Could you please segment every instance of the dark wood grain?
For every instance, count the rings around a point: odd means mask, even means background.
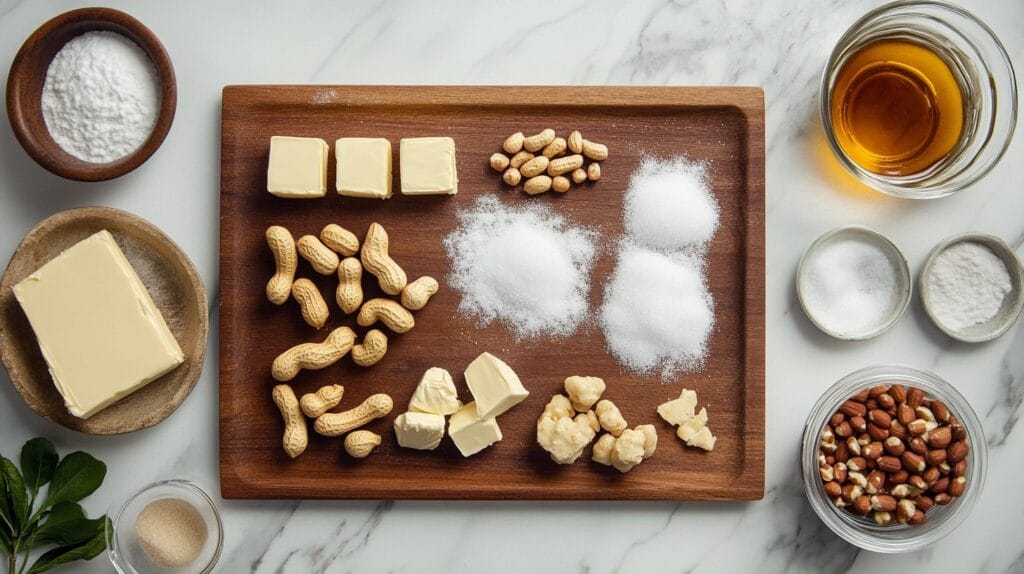
[[[107,207],[86,207],[59,212],[40,222],[29,232],[15,251],[0,281],[0,356],[13,385],[36,413],[62,426],[88,434],[105,435],[125,433],[150,427],[170,416],[187,397],[195,386],[203,368],[208,331],[208,304],[206,290],[191,261],[171,239],[149,222],[127,212]],[[70,414],[54,384],[30,323],[14,296],[13,286],[68,248],[105,228],[110,232],[139,276],[184,353],[184,363],[142,388],[84,420]]]
[[[759,499],[764,492],[764,108],[760,88],[231,86],[224,88],[222,105],[220,449],[222,494],[226,498],[521,499]],[[717,316],[706,369],[667,381],[624,373],[607,352],[601,330],[591,321],[570,338],[517,340],[501,325],[483,326],[456,311],[460,295],[444,282],[451,265],[440,242],[456,227],[455,212],[488,193],[510,204],[542,203],[575,222],[602,231],[602,249],[591,280],[591,311],[596,313],[614,265],[614,243],[622,232],[621,203],[629,176],[645,153],[667,157],[681,154],[710,162],[712,186],[721,208],[722,224],[710,248],[708,274]],[[342,440],[313,435],[307,452],[292,462],[281,449],[282,422],[270,398],[270,363],[278,353],[299,342],[322,339],[331,327],[355,324],[334,305],[328,325],[318,333],[303,323],[293,301],[277,308],[266,300],[263,288],[274,268],[262,234],[270,224],[284,225],[298,237],[334,221],[362,235],[373,220],[385,225],[392,239],[392,254],[413,278],[429,273],[442,281],[442,290],[416,317],[417,326],[408,334],[392,337],[387,357],[372,369],[358,368],[348,359],[324,371],[300,373],[293,386],[301,394],[331,382],[347,387],[341,408],[349,408],[377,391],[394,397],[396,412],[367,426],[385,437],[382,446],[366,460],[355,461],[343,453]],[[331,142],[342,136],[390,137],[398,166],[398,141],[405,136],[451,136],[457,144],[458,196],[395,197],[388,201],[342,198],[330,191],[325,199],[287,200],[266,193],[267,157],[271,135],[316,136]],[[399,449],[391,428],[426,368],[440,366],[450,370],[464,400],[470,398],[461,372],[482,351],[494,352],[518,371],[531,397],[499,419],[505,440],[475,456],[463,459],[448,439],[434,452]],[[605,396],[618,404],[630,424],[654,423],[660,442],[656,454],[627,475],[589,461],[589,452],[573,466],[556,466],[535,443],[535,422],[544,405],[569,375],[601,375],[609,385]],[[536,197],[506,190],[487,159],[513,131],[536,132],[548,126],[565,135],[574,128],[611,149],[600,183]],[[719,441],[711,454],[685,447],[655,412],[656,405],[677,396],[682,387],[696,389]],[[331,300],[336,279],[317,276],[303,261],[298,275],[310,277]],[[333,153],[328,181],[334,178]]]
[[[61,177],[82,181],[104,181],[129,173],[143,163],[160,147],[172,124],[176,109],[176,80],[171,60],[159,39],[148,27],[124,12],[107,8],[82,8],[58,15],[45,23],[26,40],[13,60],[8,77],[6,95],[7,114],[16,137],[27,153],[44,168]],[[136,43],[150,57],[160,82],[161,108],[150,136],[136,151],[118,160],[103,164],[86,162],[67,153],[56,143],[46,127],[42,111],[42,91],[50,62],[66,43],[77,36],[94,31],[106,31],[121,34]]]

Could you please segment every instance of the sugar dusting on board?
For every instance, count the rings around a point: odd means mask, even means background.
[[[715,321],[713,298],[706,284],[705,272],[707,248],[719,226],[719,207],[711,189],[707,164],[691,162],[685,156],[666,160],[645,158],[632,176],[625,199],[624,222],[626,237],[620,244],[616,268],[606,288],[600,321],[610,351],[626,370],[643,374],[659,372],[664,380],[679,372],[694,372],[704,367],[709,349],[709,340]]]
[[[595,234],[591,231],[570,225],[560,216],[544,206],[508,207],[493,197],[485,196],[477,199],[469,210],[457,212],[458,228],[445,238],[444,245],[452,265],[449,283],[462,293],[459,312],[475,316],[485,325],[497,321],[504,323],[519,337],[528,338],[543,335],[562,337],[572,334],[588,316],[591,267],[595,256]]]

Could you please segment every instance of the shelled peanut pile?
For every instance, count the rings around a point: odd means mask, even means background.
[[[879,526],[895,522],[905,524],[920,524],[926,520],[926,514],[933,506],[949,504],[954,497],[962,496],[967,486],[969,443],[966,429],[942,401],[926,398],[922,389],[895,384],[876,386],[864,389],[844,402],[826,425],[821,435],[818,462],[824,491],[836,506],[861,516],[870,516]]]

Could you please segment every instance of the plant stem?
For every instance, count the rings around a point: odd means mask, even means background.
[[[17,566],[17,554],[12,551],[8,558],[8,574],[15,574]]]

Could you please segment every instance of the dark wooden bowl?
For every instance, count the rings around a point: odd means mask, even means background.
[[[47,21],[27,39],[13,60],[7,83],[6,100],[7,113],[15,135],[26,152],[38,163],[51,172],[64,178],[81,181],[102,181],[115,178],[132,171],[148,159],[162,143],[172,124],[176,107],[176,81],[171,61],[162,44],[151,30],[128,14],[108,8],[85,8],[67,12]],[[93,31],[108,31],[118,33],[133,41],[146,52],[153,63],[161,85],[161,108],[152,132],[147,140],[134,153],[113,162],[99,164],[83,161],[67,153],[57,144],[48,131],[43,116],[41,103],[43,86],[49,65],[59,50],[70,40],[82,34]]]
[[[206,290],[193,265],[183,251],[164,233],[147,221],[126,212],[106,207],[86,207],[59,212],[39,223],[27,234],[14,253],[0,281],[0,357],[13,385],[36,413],[62,426],[89,434],[106,435],[130,432],[154,425],[168,417],[192,391],[202,371],[208,332],[208,307]],[[12,286],[77,242],[103,229],[111,233],[146,287],[184,353],[185,363],[85,420],[70,415],[54,385],[31,325],[14,296]]]

